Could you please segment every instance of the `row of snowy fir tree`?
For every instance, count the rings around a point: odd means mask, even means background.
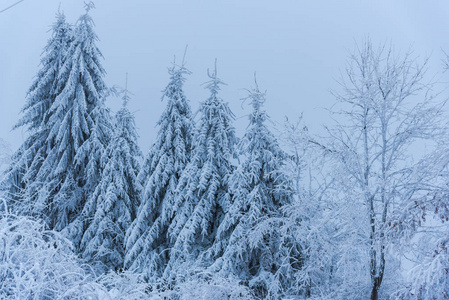
[[[91,2],[75,25],[69,25],[59,12],[42,59],[42,66],[28,93],[22,116],[16,127],[26,127],[29,136],[11,158],[0,184],[6,201],[2,203],[0,238],[4,242],[0,258],[0,296],[36,299],[58,298],[167,299],[275,299],[297,297],[320,299],[449,299],[449,187],[448,123],[443,95],[426,75],[427,60],[421,63],[409,53],[402,57],[383,45],[375,49],[369,39],[351,55],[331,112],[336,124],[322,137],[311,135],[302,121],[285,123],[276,135],[270,131],[264,109],[265,95],[256,84],[245,100],[253,107],[245,134],[239,139],[232,124],[234,117],[227,103],[219,97],[221,82],[215,68],[206,84],[211,96],[201,103],[196,125],[183,86],[189,72],[183,63],[169,68],[170,81],[163,92],[166,107],[159,121],[157,138],[145,158],[139,150],[133,114],[126,108],[130,98],[126,87],[121,93],[124,105],[113,118],[104,101],[116,92],[104,83],[105,72],[89,12],[94,7]],[[100,277],[90,281],[68,244],[73,245],[74,253]],[[85,287],[74,291],[73,285]]]
[[[48,229],[59,231],[73,243],[77,253],[99,273],[126,268],[144,275],[147,282],[172,287],[188,274],[202,269],[225,276],[233,274],[260,296],[276,293],[288,285],[288,281],[280,278],[280,269],[287,267],[280,253],[293,245],[281,237],[272,223],[262,224],[281,215],[280,208],[290,201],[292,190],[288,180],[282,172],[285,155],[265,123],[267,116],[263,109],[264,95],[257,87],[249,93],[248,100],[253,108],[248,129],[241,142],[237,138],[232,124],[234,117],[226,102],[219,97],[221,81],[217,76],[217,71],[208,74],[210,79],[206,86],[210,91],[210,97],[201,103],[199,124],[194,124],[189,103],[183,91],[184,76],[190,73],[183,65],[169,68],[170,80],[162,97],[168,104],[160,119],[157,138],[142,166],[133,116],[126,107],[130,94],[124,89],[123,106],[112,120],[104,99],[111,93],[104,82],[105,72],[101,63],[102,55],[96,44],[97,39],[89,12],[93,5],[87,5],[87,11],[74,26],[67,23],[63,14],[59,12],[42,61],[42,67],[29,91],[22,118],[16,126],[26,126],[30,136],[14,155],[1,186],[6,189],[10,207],[14,212],[43,219]],[[267,279],[280,282],[275,291],[266,284]]]

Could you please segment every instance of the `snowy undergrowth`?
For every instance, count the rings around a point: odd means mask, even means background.
[[[0,217],[0,298],[15,299],[142,299],[147,298],[145,291],[146,285],[140,282],[137,275],[126,273],[121,274],[111,273],[98,277],[94,276],[87,267],[82,264],[73,252],[71,243],[58,232],[46,230],[43,222],[26,217],[3,213]]]
[[[43,222],[27,217],[6,213],[2,213],[0,217],[0,299],[6,299],[113,299],[177,299],[181,300],[202,299],[253,299],[249,289],[240,284],[236,278],[224,278],[204,273],[200,273],[190,276],[171,290],[156,290],[150,292],[148,285],[142,282],[140,275],[127,272],[120,273],[110,272],[96,277],[88,266],[82,264],[78,257],[73,253],[72,244],[58,232],[51,230],[46,230]]]
[[[209,299],[224,300],[246,300],[257,299],[249,288],[241,284],[239,279],[232,276],[225,278],[209,272],[198,272],[187,277],[184,281],[177,283],[174,288],[163,291],[162,290],[151,293],[150,299],[159,300],[165,299],[170,300],[205,300]]]

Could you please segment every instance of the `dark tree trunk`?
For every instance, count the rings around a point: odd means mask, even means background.
[[[378,292],[381,286],[382,281],[383,277],[383,267],[380,276],[375,277],[373,281],[373,285],[371,293],[371,300],[378,300]]]
[[[374,300],[378,300],[378,289],[379,287],[375,284],[374,283],[371,293],[371,298],[369,299]]]
[[[310,298],[311,296],[311,284],[310,279],[307,284],[305,292],[305,296],[306,298]]]

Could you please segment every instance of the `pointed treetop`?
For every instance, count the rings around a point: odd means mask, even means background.
[[[95,6],[93,2],[91,1],[87,2],[84,2],[84,6],[86,13],[80,16],[79,20],[77,21],[79,22],[90,25],[90,26],[94,25],[94,23],[90,15],[89,14],[90,10],[95,8]]]
[[[169,75],[171,75],[172,79],[178,79],[182,81],[180,82],[184,82],[184,78],[181,76],[185,74],[190,75],[192,72],[185,67],[186,63],[185,59],[186,57],[188,45],[186,45],[182,60],[181,65],[177,65],[176,62],[176,55],[174,55],[174,59],[172,65],[172,67],[169,67],[168,70]]]
[[[185,49],[182,62],[182,67],[184,67],[186,63],[185,59],[186,57],[188,47],[188,43],[185,48]]]
[[[186,74],[190,75],[191,73],[192,72],[185,67],[186,64],[185,59],[187,51],[187,45],[184,52],[183,59],[181,65],[178,65],[176,62],[176,56],[175,54],[174,59],[171,67],[168,68],[169,74],[172,76],[183,76],[181,75]]]
[[[256,70],[254,73],[254,80],[256,88],[254,89],[258,90],[259,90],[259,89],[256,76]]]
[[[131,93],[128,91],[128,73],[126,73],[125,86],[125,87],[122,92],[123,94],[122,101],[123,99],[123,106],[125,109],[130,99],[130,96],[127,94]]]
[[[84,2],[84,6],[86,11],[86,14],[90,12],[89,11],[92,9],[95,9],[95,5],[93,1],[88,1],[90,2]]]
[[[210,90],[213,96],[215,96],[218,92],[220,89],[220,85],[227,85],[222,80],[217,77],[217,59],[215,59],[214,70],[211,74],[210,69],[207,69],[207,74],[208,76],[211,80],[203,84],[204,86],[205,84],[206,88]]]
[[[58,9],[56,15],[58,19],[63,18],[65,19],[65,16],[63,11],[61,11],[61,3],[59,3]]]
[[[265,101],[266,90],[265,92],[261,92],[259,89],[256,76],[256,72],[254,72],[254,78],[255,86],[252,90],[248,90],[249,95],[246,97],[242,99],[243,103],[247,100],[250,100],[251,103],[250,103],[253,107],[254,111],[260,111],[262,106]]]
[[[174,92],[173,88],[169,88],[171,85],[171,87],[175,86],[182,87],[182,86],[186,79],[182,76],[185,74],[190,75],[191,71],[186,68],[185,65],[184,58],[185,60],[185,54],[183,60],[182,65],[177,65],[176,62],[176,56],[174,56],[174,60],[171,67],[168,68],[168,72],[170,76],[170,84],[163,90],[163,94],[161,100],[162,102],[166,96],[168,96]]]
[[[78,29],[85,30],[86,26],[88,27],[93,27],[95,24],[92,18],[89,14],[90,10],[95,8],[95,4],[91,1],[87,2],[84,2],[84,8],[86,11],[86,13],[81,15],[76,23],[78,25],[85,25],[83,26],[78,26]],[[91,33],[95,40],[98,40],[97,36],[93,33]],[[92,31],[93,30],[89,28],[88,31]],[[81,37],[79,37],[83,40],[85,38]],[[81,34],[77,34],[78,37]]]
[[[211,76],[210,71],[209,67],[207,70],[208,76],[209,78],[213,78],[213,79],[217,78],[217,58],[215,58],[214,65],[214,71]]]
[[[53,28],[57,27],[57,26],[66,22],[66,18],[65,14],[63,10],[61,10],[61,2],[58,7],[58,9],[56,13],[56,22],[54,24]]]

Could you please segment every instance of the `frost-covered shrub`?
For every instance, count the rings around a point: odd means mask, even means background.
[[[245,300],[256,299],[250,289],[242,284],[240,280],[234,276],[222,277],[212,273],[206,272],[198,272],[186,278],[184,282],[179,282],[173,289],[169,290],[151,293],[152,299],[189,300],[211,299],[218,300]]]
[[[107,299],[146,299],[150,296],[145,294],[146,284],[139,280],[139,276],[128,273],[109,273],[96,278],[92,274],[87,266],[82,266],[72,250],[72,244],[59,233],[51,230],[46,230],[43,222],[26,217],[7,214],[1,214],[0,219],[0,299],[6,299]]]
[[[81,267],[72,251],[71,243],[56,232],[46,230],[44,224],[26,217],[20,217],[12,215],[2,215],[0,221],[0,298],[33,299],[48,299],[78,297],[82,294],[88,295],[95,290],[95,286],[91,283],[89,274]]]
[[[224,300],[226,299],[233,300],[242,299],[255,299],[249,288],[243,286],[237,278],[230,276],[226,278],[213,275],[209,273],[201,273],[193,276],[183,283],[179,284],[178,289],[180,296],[179,300],[208,299]]]
[[[126,271],[122,273],[111,272],[104,274],[97,278],[96,282],[108,291],[106,299],[123,300],[153,299],[155,298],[146,293],[148,285],[142,280],[142,276],[138,274]]]

